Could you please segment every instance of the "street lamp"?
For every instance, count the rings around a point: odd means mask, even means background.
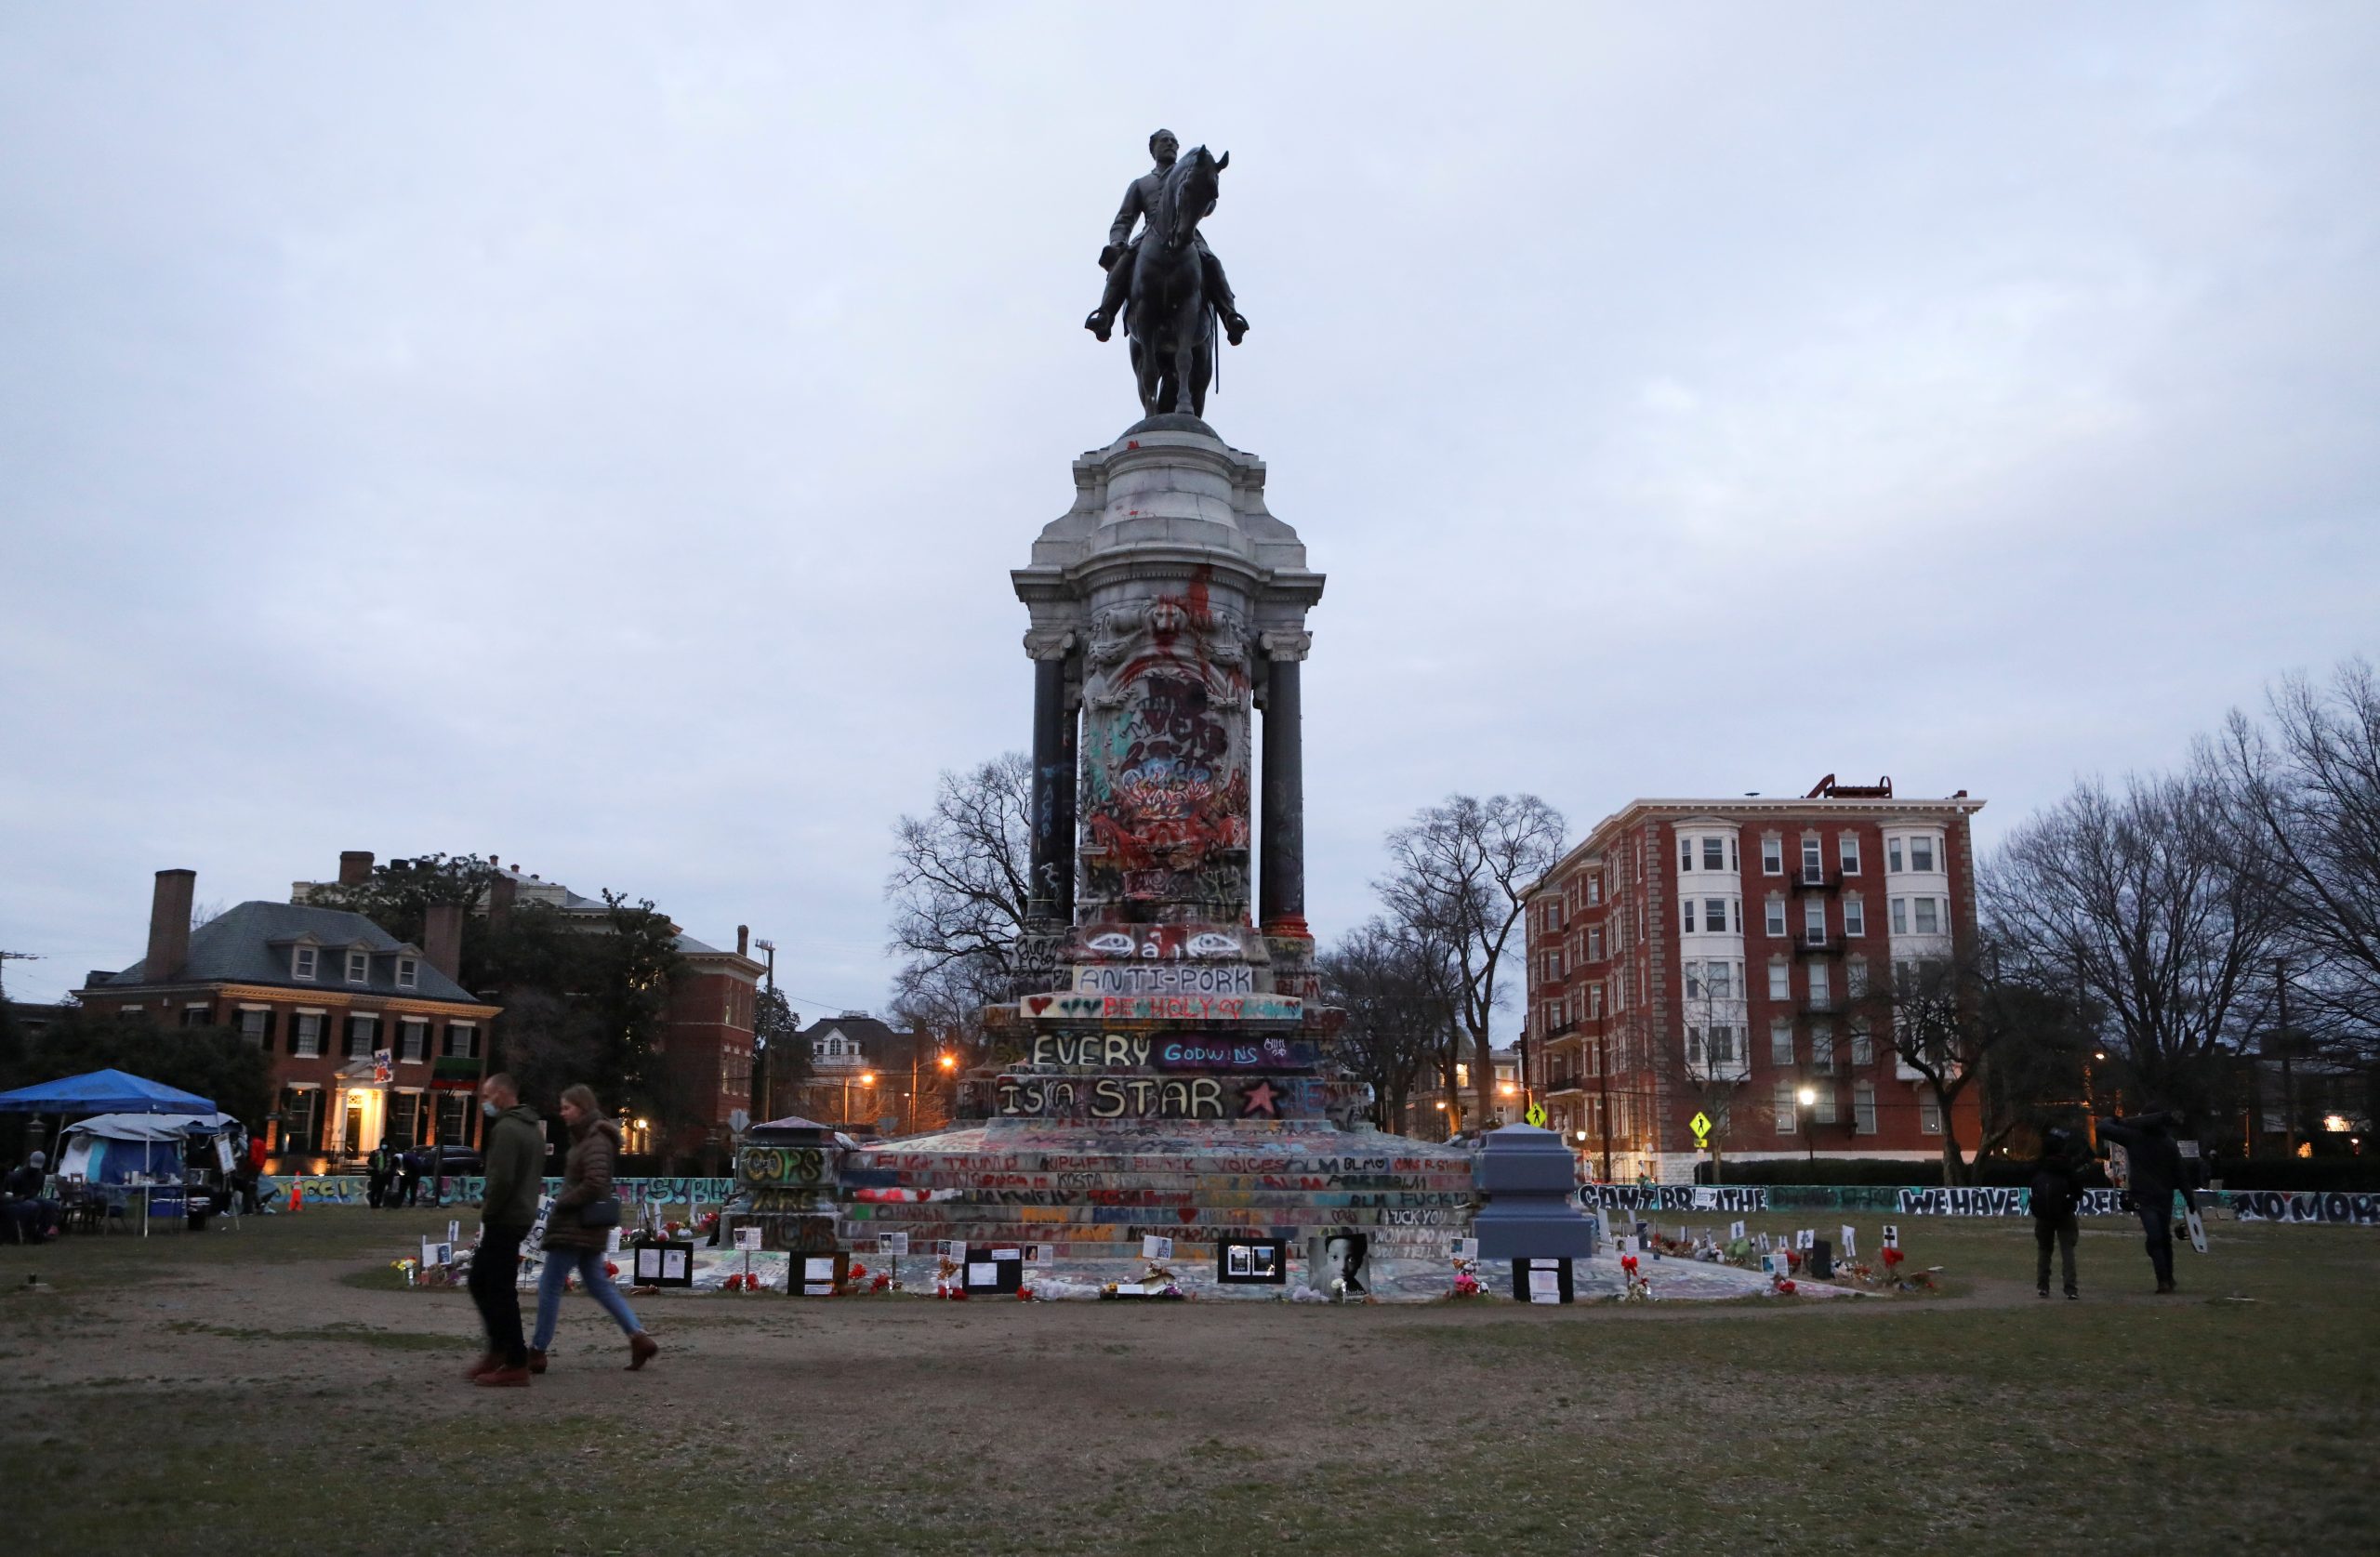
[[[1805,1084],[1797,1091],[1796,1100],[1803,1116],[1800,1122],[1805,1143],[1805,1159],[1814,1165],[1814,1141],[1812,1138],[1810,1115],[1817,1100],[1816,1089]]]
[[[853,1121],[850,1109],[849,1092],[853,1080],[848,1075],[843,1078],[842,1090],[842,1122],[847,1128]],[[863,1088],[872,1088],[876,1081],[876,1075],[871,1071],[863,1073],[858,1079]]]

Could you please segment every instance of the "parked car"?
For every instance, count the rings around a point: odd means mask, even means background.
[[[426,1178],[432,1172],[434,1162],[443,1162],[443,1172],[449,1177],[478,1175],[483,1171],[483,1160],[478,1149],[460,1147],[448,1147],[443,1150],[443,1158],[436,1157],[434,1148],[417,1147],[403,1155],[420,1175]]]

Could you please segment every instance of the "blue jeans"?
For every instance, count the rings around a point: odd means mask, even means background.
[[[549,1249],[540,1273],[537,1315],[530,1350],[547,1351],[558,1325],[560,1305],[569,1275],[578,1274],[589,1294],[617,1322],[624,1334],[632,1337],[642,1332],[640,1322],[605,1271],[606,1253],[595,1250]]]

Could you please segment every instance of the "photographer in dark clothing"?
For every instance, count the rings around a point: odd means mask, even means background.
[[[2173,1134],[2176,1117],[2169,1112],[2151,1112],[2128,1118],[2102,1117],[2096,1124],[2101,1139],[2125,1147],[2130,1166],[2128,1194],[2144,1229],[2146,1248],[2156,1276],[2156,1292],[2161,1295],[2175,1293],[2172,1237],[2175,1193],[2179,1188],[2190,1210],[2197,1210],[2195,1190],[2185,1185],[2181,1157]]]

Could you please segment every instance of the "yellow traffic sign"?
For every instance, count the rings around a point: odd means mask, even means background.
[[[1548,1116],[1540,1102],[1532,1100],[1526,1111],[1525,1119],[1529,1126],[1541,1128],[1545,1127]]]
[[[1706,1145],[1708,1138],[1713,1127],[1712,1122],[1705,1113],[1699,1111],[1688,1121],[1689,1127],[1697,1137],[1698,1147]]]

